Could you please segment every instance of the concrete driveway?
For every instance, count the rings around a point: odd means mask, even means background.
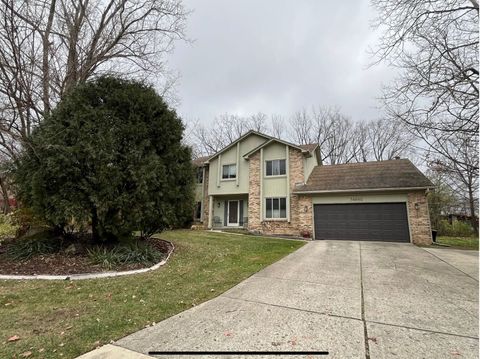
[[[478,252],[438,248],[426,249],[407,244],[334,241],[315,241],[309,243],[294,253],[254,275],[220,296],[146,329],[119,340],[115,345],[141,353],[152,351],[221,351],[244,350],[273,351],[329,351],[329,358],[478,358]]]

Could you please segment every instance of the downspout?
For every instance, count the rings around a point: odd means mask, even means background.
[[[286,199],[287,213],[287,220],[290,224],[291,219],[290,212],[290,177],[289,162],[290,164],[289,157],[289,149],[288,145],[285,145],[286,157],[286,165],[287,185],[287,195]]]
[[[236,185],[238,188],[239,184],[239,178],[240,174],[239,171],[240,153],[240,142],[237,142],[236,151],[237,151],[236,156]]]
[[[213,206],[213,196],[211,195],[209,195],[209,206],[208,211],[209,209],[208,224],[208,228],[210,229],[212,228],[212,224]]]
[[[202,169],[203,173],[202,176],[203,180],[202,184],[201,211],[201,215],[200,220],[203,224],[204,218],[205,194],[205,188],[206,180],[207,180],[205,176],[206,173],[205,168],[205,164]]]
[[[263,148],[261,148],[260,151],[260,162],[259,166],[260,182],[260,207],[259,205],[260,211],[260,222],[264,221],[263,220]]]
[[[218,157],[217,175],[217,179],[216,183],[217,187],[220,187],[220,179],[222,168],[221,161],[222,157],[221,153]]]

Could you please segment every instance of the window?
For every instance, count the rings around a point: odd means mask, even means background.
[[[272,176],[285,175],[286,173],[286,161],[285,159],[281,159],[279,160],[274,160],[266,161],[266,176]]]
[[[286,198],[284,197],[282,198],[266,198],[266,218],[276,218],[285,219],[286,217]]]
[[[235,179],[236,177],[236,166],[235,164],[232,164],[228,165],[223,165],[222,178],[223,179]]]
[[[199,220],[201,219],[201,215],[202,203],[200,202],[196,202],[194,214],[194,218],[195,220]]]
[[[197,168],[196,176],[196,180],[198,184],[204,183],[203,182],[203,168],[199,167],[201,168]]]

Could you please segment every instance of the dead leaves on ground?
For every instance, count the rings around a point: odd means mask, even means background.
[[[10,337],[7,340],[7,342],[14,342],[20,340],[20,337],[18,335],[14,335]]]

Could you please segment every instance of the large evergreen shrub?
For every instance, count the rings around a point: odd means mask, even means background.
[[[16,182],[20,200],[54,227],[63,231],[73,224],[91,224],[94,240],[115,240],[130,237],[133,231],[139,230],[148,235],[182,223],[191,216],[193,199],[193,174],[190,149],[182,143],[184,127],[180,119],[152,88],[141,83],[109,77],[103,77],[79,86],[66,96],[52,113],[33,132],[30,143],[17,163]]]

